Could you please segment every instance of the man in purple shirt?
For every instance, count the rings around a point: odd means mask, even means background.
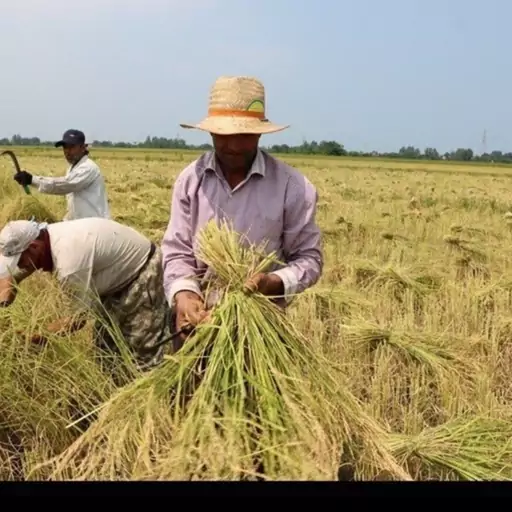
[[[267,242],[267,251],[276,251],[286,266],[254,276],[246,285],[253,290],[272,296],[282,296],[284,305],[288,304],[292,297],[315,284],[321,276],[323,265],[320,230],[316,223],[317,191],[313,184],[295,169],[258,148],[261,135],[277,132],[288,128],[270,123],[265,116],[265,90],[260,81],[249,77],[220,77],[211,88],[208,116],[197,125],[181,124],[185,128],[195,128],[211,133],[214,151],[205,153],[182,171],[175,182],[172,197],[170,220],[162,242],[165,294],[175,316],[175,327],[178,331],[187,324],[196,325],[206,316],[213,299],[203,296],[201,280],[208,269],[196,258],[194,248],[196,235],[211,218],[230,220],[237,231],[244,234],[254,243]]]

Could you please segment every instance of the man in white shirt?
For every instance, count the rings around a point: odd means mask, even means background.
[[[64,177],[44,177],[34,175],[26,171],[22,171],[14,175],[14,179],[22,186],[30,185],[35,187],[41,193],[67,196],[67,212],[64,220],[72,220],[90,217],[110,218],[110,214],[106,189],[104,179],[97,164],[90,158],[88,148],[85,142],[85,134],[78,130],[67,130],[60,141],[55,143],[55,147],[62,147],[66,159],[70,165]]]
[[[92,311],[96,317],[95,342],[98,347],[114,353],[122,351],[108,331],[112,330],[108,317],[114,321],[141,369],[153,367],[161,361],[165,350],[171,347],[170,312],[163,288],[163,272],[161,252],[150,240],[132,228],[109,219],[87,218],[47,225],[23,220],[9,222],[0,233],[0,306],[9,306],[16,298],[15,286],[37,270],[53,273],[64,290],[75,302],[78,314],[58,321],[46,327],[48,332],[54,334],[69,334],[84,327],[86,311]],[[46,342],[44,335],[37,335],[31,340],[36,343]]]

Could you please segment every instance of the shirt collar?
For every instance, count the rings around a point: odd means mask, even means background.
[[[264,177],[266,173],[264,156],[261,150],[258,148],[256,157],[247,176],[247,179],[254,174],[258,174]],[[215,158],[215,152],[211,151],[205,161],[204,170],[208,170],[213,171],[220,176],[220,170],[218,166],[217,162]]]
[[[81,164],[85,162],[89,157],[89,155],[88,154],[84,154],[75,164],[70,164],[69,167],[72,168],[76,167]]]

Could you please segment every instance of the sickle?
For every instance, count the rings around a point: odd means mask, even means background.
[[[6,150],[1,153],[0,152],[0,156],[5,155],[10,156],[15,168],[17,173],[21,172],[21,169],[18,161],[17,158],[14,153],[10,150]],[[26,194],[30,195],[30,189],[27,185],[23,186],[23,187],[26,193]]]

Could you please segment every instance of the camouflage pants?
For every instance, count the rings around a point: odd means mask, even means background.
[[[102,320],[97,322],[95,328],[95,342],[98,347],[109,352],[120,353],[119,340],[125,344],[135,358],[137,366],[141,369],[149,369],[157,365],[162,361],[164,353],[172,348],[171,343],[172,332],[171,319],[171,313],[164,293],[163,282],[162,256],[159,249],[155,247],[155,252],[138,277],[125,289],[113,295],[101,298],[104,311]]]

